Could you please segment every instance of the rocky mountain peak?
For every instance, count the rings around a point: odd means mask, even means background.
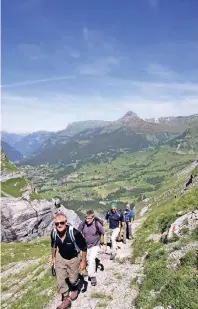
[[[145,122],[140,118],[137,114],[132,111],[128,111],[122,118],[118,119],[117,123],[119,123],[123,125],[134,125]]]
[[[139,118],[137,114],[132,111],[128,111],[122,118],[122,119],[126,119],[131,118],[131,119],[135,118]]]
[[[124,116],[116,121],[117,123],[126,124],[135,123],[141,121],[142,121],[142,119],[138,117],[139,116],[135,113],[131,111],[128,111]]]

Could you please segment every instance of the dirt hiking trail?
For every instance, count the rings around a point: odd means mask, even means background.
[[[110,261],[109,247],[107,253],[108,254],[101,253],[100,260],[104,267],[103,272],[99,269],[97,273],[97,286],[91,286],[90,282],[88,282],[87,290],[83,293],[83,288],[81,291],[76,301],[72,302],[72,304],[70,308],[75,309],[79,308],[84,309],[94,309],[98,308],[115,309],[126,309],[133,308],[133,303],[138,293],[136,288],[132,286],[132,281],[142,275],[143,265],[139,264],[131,264],[132,248],[132,241],[128,240],[126,244],[121,243],[123,242],[118,243],[119,249],[115,261]],[[45,309],[56,309],[61,302],[61,296],[57,294],[52,300]],[[139,219],[133,223],[133,236],[137,230],[143,223],[143,219]]]

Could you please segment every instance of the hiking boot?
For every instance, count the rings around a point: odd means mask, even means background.
[[[78,290],[75,290],[71,292],[71,300],[73,301],[77,299],[78,297],[78,292],[79,294]]]
[[[116,253],[111,253],[110,258],[110,260],[114,260],[116,256]]]
[[[71,299],[67,297],[64,297],[64,298],[62,302],[56,309],[65,309],[70,307],[71,305]]]
[[[92,286],[96,286],[97,284],[97,282],[96,277],[91,277],[91,284]]]

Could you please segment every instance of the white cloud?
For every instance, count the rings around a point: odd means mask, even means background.
[[[178,74],[169,68],[166,67],[158,63],[149,63],[147,67],[147,71],[149,75],[154,77],[163,79],[164,80],[176,80],[174,79],[179,78],[179,74]]]
[[[7,93],[3,93],[2,100],[2,129],[12,132],[27,132],[41,130],[61,130],[69,123],[75,121],[88,120],[93,119],[116,120],[129,110],[134,110],[141,118],[147,118],[165,116],[171,116],[186,115],[198,113],[198,89],[197,84],[189,83],[154,83],[135,81],[127,81],[124,89],[124,81],[114,79],[114,86],[111,90],[111,94],[103,94],[100,90],[82,95],[62,93],[48,93],[42,96],[18,96]],[[184,89],[188,94],[181,94]],[[119,86],[119,95],[117,92]]]
[[[171,116],[184,116],[192,114],[197,114],[198,112],[198,98],[185,99],[181,100],[176,100],[163,102],[159,100],[153,101],[154,100],[141,99],[141,98],[134,100],[134,98],[132,98],[131,102],[126,102],[123,104],[124,108],[129,110],[133,110],[143,118],[151,118]]]
[[[198,113],[198,85],[196,78],[187,78],[185,74],[180,74],[173,69],[149,58],[148,63],[142,57],[143,63],[135,63],[136,59],[140,61],[142,55],[133,58],[132,53],[127,53],[126,48],[121,46],[120,42],[101,33],[84,27],[81,34],[81,41],[71,40],[74,45],[68,43],[67,34],[45,54],[45,50],[39,46],[26,44],[19,46],[19,52],[34,60],[40,57],[46,57],[42,69],[53,72],[49,77],[21,81],[3,85],[3,92],[8,89],[11,93],[3,93],[2,102],[2,115],[3,129],[18,132],[34,131],[43,129],[50,130],[56,130],[63,129],[69,122],[92,119],[115,120],[131,109],[142,117],[154,117]],[[151,46],[150,54],[156,51],[156,59],[158,59],[159,46]],[[158,1],[150,0],[150,5],[155,8]],[[167,44],[160,51],[166,52]],[[141,71],[147,72],[146,76],[141,75]],[[167,51],[174,50],[175,44]],[[32,85],[38,85],[38,87],[27,87]],[[195,50],[191,46],[188,50]],[[193,74],[197,76],[196,69]]]
[[[0,87],[2,88],[8,88],[24,86],[36,84],[51,82],[59,81],[64,80],[73,79],[76,77],[74,76],[59,76],[61,77],[56,77],[48,78],[33,80],[28,80],[20,82],[18,82],[11,84],[5,84]]]

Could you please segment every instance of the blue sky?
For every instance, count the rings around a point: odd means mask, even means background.
[[[69,122],[92,119],[116,120],[129,110],[136,112],[141,118],[177,115],[188,115],[198,112],[198,0],[192,0],[102,0],[98,1],[88,0],[8,0],[2,0],[2,129],[12,132],[30,132],[40,130],[56,130],[63,129]]]

